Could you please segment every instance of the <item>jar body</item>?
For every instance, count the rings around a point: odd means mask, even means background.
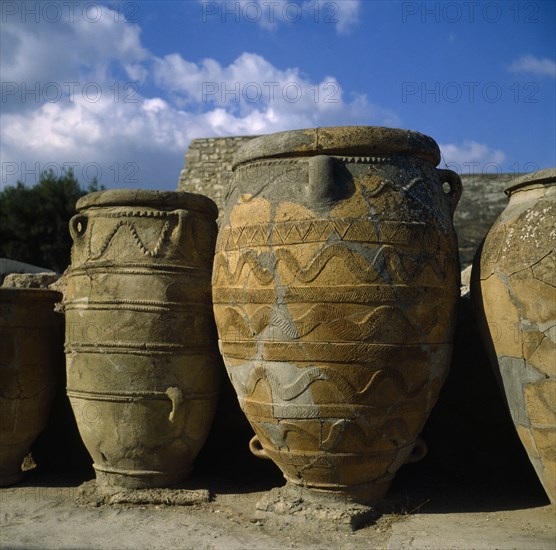
[[[10,288],[0,288],[0,337],[1,341],[0,380],[1,393],[0,398],[0,486],[6,486],[19,481],[23,475],[21,468],[22,462],[31,445],[46,425],[56,389],[57,363],[61,360],[62,340],[62,316],[54,312],[54,304],[63,297],[60,293],[48,290]]]
[[[109,191],[91,195],[78,202],[78,214],[69,222],[74,242],[65,300],[67,388],[80,433],[93,460],[98,483],[135,488],[168,486],[179,482],[188,475],[209,431],[217,402],[219,387],[218,361],[210,295],[210,272],[216,234],[216,207],[205,197],[183,193]]]
[[[472,298],[482,336],[506,399],[515,427],[541,482],[552,501],[556,502],[556,458],[554,452],[556,445],[556,336],[554,331],[556,322],[556,176],[537,182],[545,170],[530,178],[529,183],[509,189],[510,201],[487,235],[481,251],[475,259],[472,280]]]
[[[235,180],[228,198],[218,242],[213,273],[213,301],[222,354],[241,405],[260,442],[261,452],[277,464],[288,481],[320,493],[366,503],[382,498],[395,472],[409,457],[446,376],[451,356],[459,273],[457,243],[451,220],[457,192],[445,195],[435,166],[423,159],[399,155],[368,157],[350,153],[349,144],[342,155],[298,154],[283,158],[259,158],[245,161],[235,167]]]

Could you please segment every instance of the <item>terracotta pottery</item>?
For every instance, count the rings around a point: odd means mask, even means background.
[[[82,438],[93,459],[98,483],[133,488],[165,486],[176,484],[190,473],[194,459],[204,442],[213,418],[219,391],[218,351],[211,302],[210,278],[216,235],[217,206],[207,197],[188,193],[135,190],[110,190],[87,195],[77,202],[77,215],[69,222],[74,243],[65,299],[66,322],[67,390]]]
[[[552,502],[556,502],[556,230],[556,169],[547,169],[518,178],[506,192],[510,199],[507,207],[490,230],[475,260],[472,277],[472,297],[483,338],[499,377],[517,432],[542,483]]]
[[[25,289],[5,287],[0,290],[0,486],[6,486],[19,481],[23,475],[21,465],[33,442],[43,429],[46,424],[56,388],[57,370],[56,362],[60,359],[62,326],[62,316],[54,312],[54,304],[63,297],[59,292],[40,289]]]
[[[241,405],[257,436],[250,444],[255,454],[271,458],[281,469],[287,481],[312,491],[308,494],[334,496],[365,504],[381,499],[399,466],[417,457],[412,455],[418,436],[437,397],[448,370],[459,287],[458,247],[451,219],[462,189],[457,174],[434,168],[440,158],[438,146],[431,138],[413,131],[373,127],[335,127],[284,132],[254,139],[237,151],[234,167],[235,179],[230,189],[217,246],[213,275],[213,302],[223,357]],[[425,452],[420,442],[414,454]]]

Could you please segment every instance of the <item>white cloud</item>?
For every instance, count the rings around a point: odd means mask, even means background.
[[[106,18],[94,24],[85,22],[57,23],[56,33],[48,32],[47,25],[7,21],[1,35],[8,38],[9,47],[2,49],[3,87],[0,154],[2,161],[0,187],[22,178],[31,184],[37,181],[41,170],[50,166],[73,166],[82,185],[96,175],[109,187],[134,187],[175,188],[189,141],[196,137],[267,133],[296,128],[350,124],[398,125],[395,115],[371,103],[364,94],[347,94],[333,75],[314,82],[298,68],[278,68],[258,54],[245,52],[227,66],[208,58],[196,64],[175,53],[158,58],[142,46],[140,26],[132,23],[120,24],[104,6]],[[130,86],[129,78],[137,82]]]
[[[339,0],[333,3],[338,9],[338,22],[336,25],[337,32],[340,34],[348,34],[358,22],[361,4],[361,0]]]
[[[504,161],[506,157],[505,153],[498,149],[494,149],[485,144],[479,143],[475,141],[467,140],[460,145],[454,144],[439,144],[442,154],[443,160],[447,167],[461,173],[466,172],[470,172],[474,173],[483,171],[496,173],[502,171],[501,165]]]
[[[22,83],[58,81],[86,77],[95,80],[105,79],[109,73],[109,64],[115,61],[130,64],[145,60],[149,54],[141,45],[140,40],[141,29],[136,25],[118,23],[105,12],[105,16],[92,23],[78,16],[74,21],[62,20],[53,24],[41,18],[37,23],[32,19],[23,21],[17,18],[11,18],[3,23],[1,36],[2,58],[2,81]]]
[[[517,59],[509,66],[509,71],[517,73],[525,73],[556,78],[556,64],[553,60],[546,58],[541,58],[531,55],[524,55]]]
[[[289,121],[293,123],[322,123],[343,117],[345,123],[379,117],[396,118],[368,103],[364,95],[354,97],[347,101],[342,87],[334,77],[328,76],[319,82],[313,82],[297,68],[278,69],[260,55],[245,52],[227,66],[221,66],[216,60],[206,59],[198,64],[189,62],[176,53],[156,60],[153,72],[155,82],[159,87],[171,90],[178,104],[185,105],[195,104],[206,110],[213,108],[224,110],[230,115],[244,117],[247,121],[256,112],[258,121],[262,115],[267,121]]]
[[[33,111],[7,114],[2,121],[2,185],[23,179],[32,184],[36,182],[41,171],[51,166],[56,170],[73,165],[80,183],[87,184],[95,176],[108,187],[138,187],[174,189],[183,163],[183,157],[191,138],[206,135],[211,126],[199,116],[172,108],[167,102],[160,98],[141,99],[136,103],[115,102],[109,97],[103,97],[99,102],[92,104],[77,95],[74,103],[47,103]]]

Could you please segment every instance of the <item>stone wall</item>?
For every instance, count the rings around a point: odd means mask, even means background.
[[[235,136],[231,137],[193,139],[185,155],[185,165],[180,174],[178,185],[179,190],[203,194],[214,200],[221,211],[224,203],[226,191],[231,178],[233,157],[238,148],[244,143],[256,136]]]
[[[475,251],[498,215],[505,207],[508,201],[503,191],[517,175],[513,174],[502,174],[496,175],[488,174],[486,175],[462,175],[463,195],[455,214],[454,221],[460,244],[460,259],[463,268],[472,262]],[[207,195],[214,200],[222,212],[228,185],[232,176],[231,168],[234,154],[241,145],[256,136],[236,136],[232,137],[196,139],[192,141],[185,157],[185,166],[180,175],[178,189]]]
[[[508,187],[511,181],[517,177],[515,174],[483,175],[461,175],[463,187],[462,197],[454,215],[454,225],[458,236],[461,262],[462,268],[472,263],[475,252],[498,216],[505,208],[509,200],[503,190]]]

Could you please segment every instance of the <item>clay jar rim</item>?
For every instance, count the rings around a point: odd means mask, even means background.
[[[90,193],[79,199],[76,204],[76,211],[80,212],[89,208],[97,207],[118,206],[134,207],[139,206],[144,206],[158,208],[162,210],[186,209],[209,215],[215,220],[218,216],[218,207],[212,200],[204,195],[182,191],[168,191],[137,189],[114,189]]]
[[[233,169],[242,164],[258,159],[266,158],[299,157],[321,155],[346,156],[382,156],[401,155],[417,157],[438,165],[441,159],[438,145],[431,137],[412,130],[373,126],[340,126],[336,127],[322,127],[281,132],[255,137],[239,148],[234,157]]]
[[[41,300],[54,302],[62,300],[63,296],[60,292],[53,290],[41,288],[30,288],[8,287],[0,287],[0,303],[12,303],[16,301],[32,301]]]
[[[523,188],[538,185],[556,185],[556,168],[548,168],[523,175],[515,180],[513,180],[511,185],[504,190],[505,194],[509,197],[515,192]]]

